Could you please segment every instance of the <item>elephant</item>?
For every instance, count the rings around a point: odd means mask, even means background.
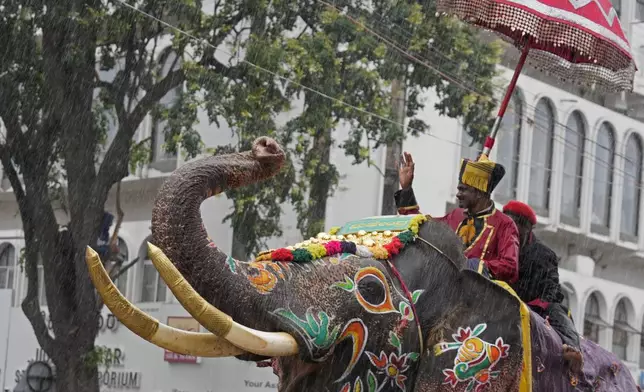
[[[162,324],[126,300],[107,275],[97,252],[87,247],[87,263],[90,276],[105,304],[124,325],[147,341],[174,352],[207,357],[234,357],[247,361],[271,360],[279,381],[279,391],[336,391],[340,392],[413,391],[570,391],[577,390],[636,391],[635,382],[626,367],[614,356],[593,343],[582,339],[585,362],[583,375],[570,375],[563,364],[560,339],[547,323],[520,301],[508,286],[467,269],[461,241],[449,227],[424,215],[374,217],[349,224],[293,246],[260,253],[254,261],[238,261],[227,255],[209,237],[201,220],[200,205],[204,200],[226,190],[262,181],[278,173],[285,161],[285,152],[274,140],[263,136],[254,142],[250,151],[208,157],[187,163],[171,174],[158,193],[152,214],[152,239],[149,248],[150,258],[179,302],[208,332],[184,332]]]

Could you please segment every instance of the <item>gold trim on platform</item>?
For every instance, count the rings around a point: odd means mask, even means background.
[[[531,326],[530,311],[527,305],[522,301],[520,299],[514,290],[505,282],[494,280],[493,282],[502,287],[516,298],[520,304],[521,330],[522,334],[523,356],[523,362],[519,388],[519,392],[532,392],[532,363],[531,340]]]

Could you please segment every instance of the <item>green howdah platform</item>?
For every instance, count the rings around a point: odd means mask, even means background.
[[[375,231],[379,232],[388,231],[403,231],[408,229],[412,219],[416,217],[416,215],[402,215],[400,216],[381,216],[365,218],[349,222],[342,226],[337,233],[339,235],[343,235],[356,234],[361,231],[371,232]]]

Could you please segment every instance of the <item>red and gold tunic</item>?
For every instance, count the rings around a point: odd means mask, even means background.
[[[518,280],[519,274],[518,260],[519,248],[518,230],[513,220],[502,212],[497,210],[493,204],[489,209],[471,216],[463,208],[458,208],[442,217],[432,217],[432,219],[444,222],[452,228],[462,239],[465,247],[465,256],[469,259],[479,259],[483,261],[494,278],[509,283],[514,283]],[[412,187],[396,192],[395,197],[399,214],[403,215],[420,213]]]

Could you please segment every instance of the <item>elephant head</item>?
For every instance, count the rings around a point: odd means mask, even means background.
[[[165,281],[188,312],[211,333],[190,333],[174,330],[149,317],[123,298],[107,276],[96,254],[88,250],[90,274],[105,303],[126,326],[145,339],[176,352],[205,356],[234,356],[247,360],[277,358],[281,391],[395,391],[452,389],[443,372],[454,359],[436,355],[433,350],[444,345],[446,352],[455,348],[444,341],[452,332],[469,331],[470,343],[488,342],[473,340],[486,329],[505,334],[503,344],[520,345],[517,304],[503,290],[474,273],[461,270],[464,264],[461,242],[446,225],[431,221],[418,225],[423,219],[415,220],[416,230],[406,230],[389,242],[390,257],[359,251],[354,242],[344,241],[340,245],[322,241],[329,235],[307,241],[308,252],[295,248],[261,254],[252,263],[235,260],[223,252],[209,238],[200,217],[200,204],[207,198],[226,190],[260,181],[278,173],[285,159],[282,149],[273,139],[259,138],[249,152],[208,157],[185,165],[173,173],[159,192],[152,216],[153,243],[150,247],[150,256]],[[515,372],[521,347],[511,350],[510,372]]]

